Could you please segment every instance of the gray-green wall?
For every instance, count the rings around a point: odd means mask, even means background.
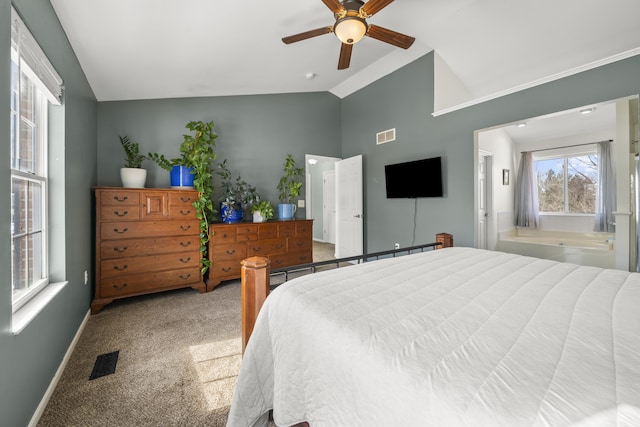
[[[65,135],[65,149],[52,154],[52,165],[62,171],[64,189],[55,193],[50,205],[58,214],[50,228],[56,247],[65,247],[64,253],[53,253],[51,269],[56,279],[64,277],[70,282],[19,335],[11,335],[10,215],[10,148],[8,143],[10,132],[10,18],[11,0],[0,0],[0,141],[0,202],[0,268],[1,274],[0,295],[0,424],[8,426],[24,426],[28,424],[61,362],[89,307],[92,286],[84,284],[84,269],[92,278],[93,250],[92,209],[91,188],[96,182],[96,147],[97,103],[84,75],[49,2],[45,0],[14,0],[15,7],[65,82],[64,108],[56,108],[54,123],[57,135]],[[59,184],[51,182],[52,188]]]
[[[304,167],[304,155],[308,153],[329,156],[340,156],[340,99],[328,92],[317,93],[214,97],[138,101],[100,102],[98,108],[98,184],[102,186],[120,186],[119,170],[125,158],[118,137],[124,135],[139,143],[141,152],[158,152],[170,157],[177,157],[183,133],[189,133],[185,126],[190,120],[214,121],[214,129],[218,135],[216,146],[218,161],[228,159],[227,163],[232,172],[256,187],[262,198],[271,201],[274,205],[278,203],[277,184],[282,173],[282,168],[286,154],[291,153],[299,166]],[[169,174],[149,160],[142,165],[148,170],[147,187],[169,187]],[[305,218],[304,208],[296,211],[296,217]]]
[[[444,198],[417,199],[416,231],[415,244],[431,242],[437,232],[453,233],[455,244],[459,246],[474,246],[474,131],[501,124],[640,93],[640,56],[634,57],[438,117],[433,117],[433,54],[431,53],[342,100],[342,156],[347,157],[359,154],[364,154],[366,240],[368,251],[391,249],[396,241],[405,247],[413,241],[414,200],[388,200],[385,195],[384,164],[436,156],[443,156]],[[377,146],[374,133],[396,127],[397,141]]]

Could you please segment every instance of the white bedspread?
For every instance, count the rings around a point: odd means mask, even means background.
[[[266,411],[273,407],[277,425],[290,425],[307,420],[312,427],[331,426],[640,426],[640,274],[567,264],[509,254],[465,248],[452,248],[373,262],[298,278],[276,289],[267,299],[246,349],[227,426],[267,425]]]

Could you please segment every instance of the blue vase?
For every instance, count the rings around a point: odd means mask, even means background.
[[[173,166],[170,175],[171,188],[186,188],[184,187],[193,188],[194,183],[195,174],[191,173],[193,170],[193,168],[181,166]]]
[[[295,204],[279,204],[278,206],[279,218],[281,220],[288,220],[293,219],[296,209],[296,208]]]
[[[230,209],[226,206],[223,206],[221,202],[220,207],[220,214],[221,220],[225,223],[234,223],[242,221],[244,214],[243,210],[240,203],[238,203],[238,209]]]

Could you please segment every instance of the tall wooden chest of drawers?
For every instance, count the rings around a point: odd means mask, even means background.
[[[199,225],[192,202],[198,197],[195,190],[110,188],[97,188],[95,192],[96,208],[96,280],[95,295],[90,311],[95,314],[115,299],[179,288],[191,287],[205,293],[206,288],[201,275]]]
[[[209,269],[208,288],[212,289],[224,280],[240,278],[241,261],[246,258],[254,256],[264,256],[270,259],[272,269],[313,262],[312,245],[312,220],[289,220],[287,221],[270,221],[263,223],[253,223],[245,222],[230,224],[210,224],[209,257],[211,264]]]

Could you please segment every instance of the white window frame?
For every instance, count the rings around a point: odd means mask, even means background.
[[[534,169],[535,167],[535,162],[543,160],[564,159],[564,176],[563,185],[564,205],[563,212],[548,212],[540,210],[539,215],[558,216],[586,216],[595,217],[595,212],[591,213],[569,212],[568,185],[567,173],[568,169],[568,158],[573,157],[579,157],[589,155],[597,155],[597,148],[596,144],[586,144],[578,147],[562,147],[555,149],[544,150],[544,152],[534,152],[533,155]]]
[[[11,141],[12,147],[19,147],[21,131],[25,125],[34,125],[34,158],[38,157],[38,164],[34,164],[31,171],[21,168],[19,162],[13,163],[13,157],[20,155],[19,151],[13,153],[10,168],[11,190],[10,203],[13,207],[13,184],[15,180],[30,183],[36,183],[41,186],[40,195],[40,230],[28,230],[20,236],[37,233],[41,234],[40,243],[41,259],[33,261],[39,263],[40,277],[27,284],[26,288],[14,290],[14,247],[12,243],[11,264],[12,312],[12,334],[20,333],[27,325],[68,282],[49,283],[50,272],[48,263],[50,247],[49,240],[49,212],[48,208],[49,192],[48,172],[49,122],[49,104],[62,105],[62,80],[14,8],[12,7],[11,49],[12,75],[14,64],[18,67],[16,106],[11,105],[10,114],[17,117],[15,131]],[[24,101],[22,93],[23,76],[34,85],[34,97],[33,101],[34,117],[30,121],[22,116],[21,105]],[[11,240],[16,237],[12,219]],[[11,92],[13,97],[14,86],[12,81]],[[24,208],[30,209],[26,203]],[[27,203],[31,199],[27,196]]]

